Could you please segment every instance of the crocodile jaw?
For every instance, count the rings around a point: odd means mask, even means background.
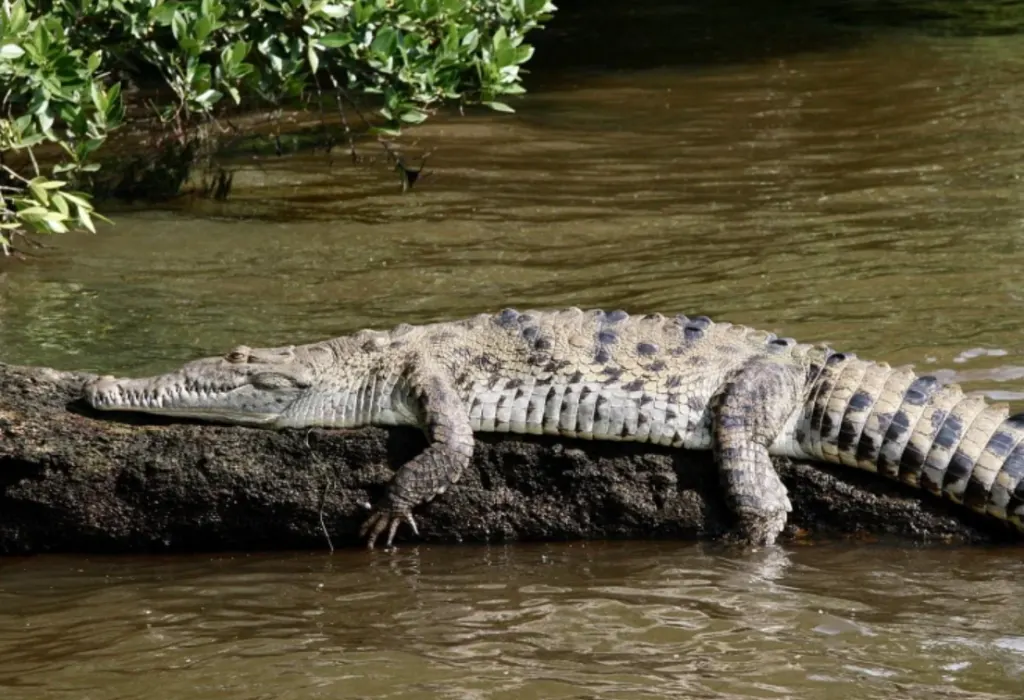
[[[211,358],[190,363],[171,373],[144,378],[128,378],[102,377],[90,382],[85,388],[86,399],[94,409],[109,411],[128,411],[245,425],[273,426],[283,415],[308,390],[310,383],[304,368],[276,365],[233,364],[220,358]]]

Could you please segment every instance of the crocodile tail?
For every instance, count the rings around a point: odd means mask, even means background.
[[[916,376],[910,368],[863,361],[851,355],[832,354],[816,368],[803,416],[797,427],[797,442],[809,457],[875,472],[950,499],[977,511],[1010,521],[1024,531],[1024,415],[1010,416],[1007,404],[988,404],[980,397],[965,394],[957,384],[942,384],[933,376]]]

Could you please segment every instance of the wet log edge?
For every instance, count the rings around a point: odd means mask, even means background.
[[[94,414],[81,399],[81,384],[92,375],[0,364],[0,553],[75,552],[100,553],[233,550],[328,549],[362,546],[357,530],[367,515],[363,503],[380,498],[394,469],[425,446],[423,434],[415,429],[303,430],[278,431],[178,422],[131,414]],[[451,491],[416,510],[421,536],[414,540],[406,529],[398,544],[630,538],[715,539],[726,533],[734,521],[725,505],[710,454],[623,443],[480,434],[473,465]],[[777,465],[795,506],[782,541],[845,537],[898,542],[1019,543],[1021,539],[1008,527],[902,485],[854,470],[780,460]]]

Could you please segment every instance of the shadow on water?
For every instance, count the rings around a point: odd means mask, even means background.
[[[1018,33],[1024,30],[1024,3],[1020,0],[998,0],[986,2],[961,2],[957,0],[790,0],[786,2],[761,2],[757,0],[650,0],[638,2],[617,2],[613,0],[563,0],[548,30],[530,38],[539,50],[528,68],[536,74],[530,81],[537,86],[550,86],[570,72],[640,70],[656,68],[696,68],[784,59],[801,53],[849,49],[887,31],[898,29],[920,34],[959,36],[982,36]]]

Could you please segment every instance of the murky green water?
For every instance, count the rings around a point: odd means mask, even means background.
[[[312,154],[240,164],[233,200],[122,211],[100,236],[65,236],[42,260],[0,271],[0,344],[3,360],[125,373],[154,371],[240,343],[266,345],[317,339],[365,327],[450,318],[508,306],[584,306],[701,313],[932,371],[1024,409],[1024,291],[1024,36],[956,37],[850,24],[850,13],[769,13],[742,21],[750,6],[718,2],[694,11],[655,2],[578,25],[568,11],[515,117],[451,116],[409,133],[412,152],[430,151],[429,176],[407,197],[389,172]],[[1024,686],[1024,557],[1017,551],[822,546],[740,556],[688,544],[590,544],[494,548],[410,548],[398,553],[151,559],[41,558],[0,562],[0,696],[7,698],[345,697],[820,698],[1018,698]]]

